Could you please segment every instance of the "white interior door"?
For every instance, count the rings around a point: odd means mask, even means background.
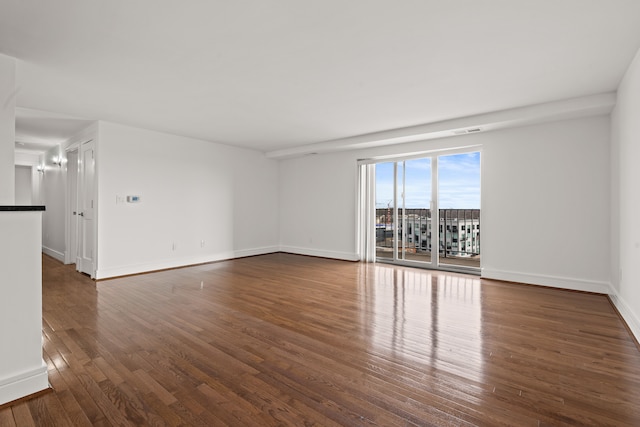
[[[93,277],[95,276],[95,201],[94,193],[95,173],[95,142],[91,140],[82,144],[80,150],[79,172],[78,212],[79,220],[78,251],[77,264],[76,269]]]
[[[77,262],[78,252],[77,248],[78,244],[78,202],[78,149],[67,151],[67,187],[68,200],[67,213],[68,224],[67,237],[67,251],[65,261],[68,264]]]

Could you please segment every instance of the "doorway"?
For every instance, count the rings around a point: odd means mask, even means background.
[[[399,160],[375,163],[375,234],[376,244],[375,257],[376,261],[410,265],[427,268],[479,272],[481,261],[480,228],[480,151],[427,155]]]
[[[77,190],[78,174],[78,149],[77,147],[67,151],[67,199],[68,203],[66,209],[67,227],[65,264],[76,264],[77,260],[78,234],[78,194]]]
[[[79,218],[78,237],[78,254],[76,266],[78,271],[88,274],[93,278],[95,276],[94,259],[94,245],[94,219],[95,205],[94,201],[95,163],[95,145],[92,139],[81,145],[79,154],[80,158],[79,164],[78,183],[79,188],[78,197],[78,214]]]
[[[95,170],[96,166],[95,153],[95,144],[94,140],[89,140],[67,151],[68,159],[67,170],[69,202],[67,209],[67,218],[69,226],[67,235],[68,243],[70,264],[75,262],[77,271],[87,274],[93,279],[95,275],[96,246],[95,241],[96,230],[95,213],[97,208],[95,198]]]

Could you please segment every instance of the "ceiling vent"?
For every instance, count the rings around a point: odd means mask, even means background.
[[[452,131],[454,135],[461,135],[473,133],[477,133],[482,131],[483,130],[479,127],[475,127],[477,128],[460,129]]]

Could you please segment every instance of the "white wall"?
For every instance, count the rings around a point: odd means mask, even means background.
[[[42,232],[43,230],[42,242],[43,252],[63,262],[66,247],[65,238],[66,233],[65,224],[65,219],[66,211],[65,207],[66,171],[64,164],[61,166],[54,163],[54,158],[62,156],[64,152],[59,145],[47,150],[43,157],[43,162],[45,169],[40,178],[40,192],[42,203],[47,207],[43,215],[43,219]]]
[[[611,211],[612,221],[611,232],[612,240],[611,265],[613,284],[616,292],[612,299],[636,336],[640,340],[640,221],[638,221],[640,209],[640,169],[638,165],[640,154],[640,50],[626,73],[618,89],[618,102],[612,114],[612,148],[611,169],[612,173],[611,200]]]
[[[32,205],[32,166],[21,166],[15,165],[15,205]]]
[[[36,166],[32,168],[32,205],[39,205],[44,206],[44,196],[42,192],[42,186],[44,175],[43,173],[38,171]],[[42,154],[40,157],[44,157]],[[39,165],[42,162],[38,162]]]
[[[15,150],[15,165],[24,166],[37,166],[40,160],[40,156],[39,152],[29,152],[23,151],[23,152]]]
[[[13,205],[15,202],[15,176],[14,165],[15,135],[15,59],[4,55],[0,54],[0,165],[0,205]]]
[[[608,258],[610,249],[609,226],[610,220],[609,203],[609,155],[610,125],[608,117],[602,116],[509,130],[484,135],[482,186],[482,275],[488,277],[605,293],[610,293],[610,272]]]
[[[42,277],[40,248],[41,228],[41,211],[33,212],[0,212],[0,234],[2,241],[0,248],[0,269],[2,276],[0,283],[0,375],[0,405],[42,390],[48,387],[47,367],[42,358]]]
[[[102,278],[235,257],[276,251],[278,247],[278,164],[258,152],[100,121],[97,154],[98,197],[98,255],[97,278]],[[119,203],[118,198],[136,194],[142,200],[138,203]]]
[[[610,130],[608,116],[597,116],[444,139],[357,151],[309,156],[281,161],[280,176],[280,210],[281,248],[286,251],[356,260],[356,159],[478,144],[482,144],[482,273],[485,277],[608,293],[610,289],[609,258],[609,152]]]
[[[356,161],[359,152],[322,154],[280,161],[280,243],[282,251],[310,255],[350,260],[358,260],[355,245],[356,207]]]

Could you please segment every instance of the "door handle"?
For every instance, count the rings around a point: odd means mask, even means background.
[[[77,214],[80,216],[84,216],[84,214],[85,213],[81,212]]]

